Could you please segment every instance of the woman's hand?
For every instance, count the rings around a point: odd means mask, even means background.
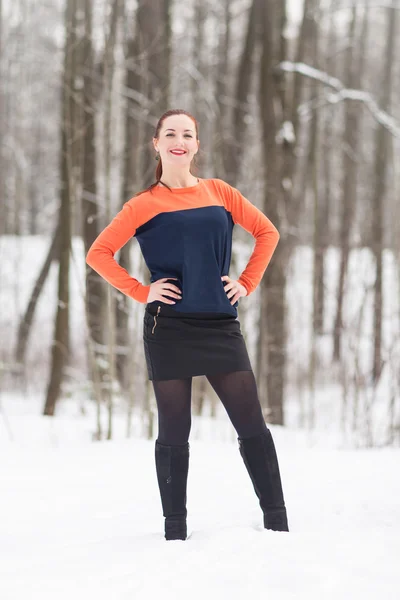
[[[181,299],[182,292],[178,287],[171,283],[166,283],[167,281],[175,278],[170,277],[168,278],[163,278],[156,281],[151,284],[149,294],[147,300],[148,303],[158,300],[168,304],[175,304],[176,302],[167,298],[162,295],[167,293],[167,296],[179,299]]]
[[[232,298],[231,305],[235,304],[236,301],[241,297],[247,295],[247,291],[245,287],[237,281],[232,279],[228,276],[221,277],[221,281],[228,281],[228,284],[224,288],[227,293],[228,299]]]

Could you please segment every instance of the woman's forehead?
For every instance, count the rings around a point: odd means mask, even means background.
[[[190,130],[194,132],[196,128],[195,129],[195,124],[191,118],[186,115],[173,115],[166,118],[163,122],[162,126],[162,130],[170,129],[181,130]]]

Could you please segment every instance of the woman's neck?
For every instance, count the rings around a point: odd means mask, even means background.
[[[181,188],[195,186],[199,180],[189,172],[182,173],[170,172],[163,169],[161,180],[164,184],[171,188]]]

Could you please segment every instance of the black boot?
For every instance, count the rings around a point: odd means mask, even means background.
[[[187,534],[187,526],[186,519],[187,515],[186,502],[187,498],[186,495],[189,459],[189,443],[182,446],[173,446],[163,445],[156,441],[155,446],[155,456],[157,476],[165,522],[165,536],[166,540],[186,540]]]
[[[264,528],[277,531],[289,531],[287,518],[276,451],[270,430],[267,428],[265,432],[256,436],[249,438],[238,438],[240,452],[251,479],[262,509],[264,516]]]

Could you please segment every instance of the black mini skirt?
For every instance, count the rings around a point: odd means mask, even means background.
[[[171,380],[203,375],[212,375],[223,372],[248,371],[252,369],[245,342],[241,332],[240,323],[236,317],[221,313],[180,313],[173,310],[168,304],[146,304],[143,325],[143,334],[144,350],[149,380]]]

